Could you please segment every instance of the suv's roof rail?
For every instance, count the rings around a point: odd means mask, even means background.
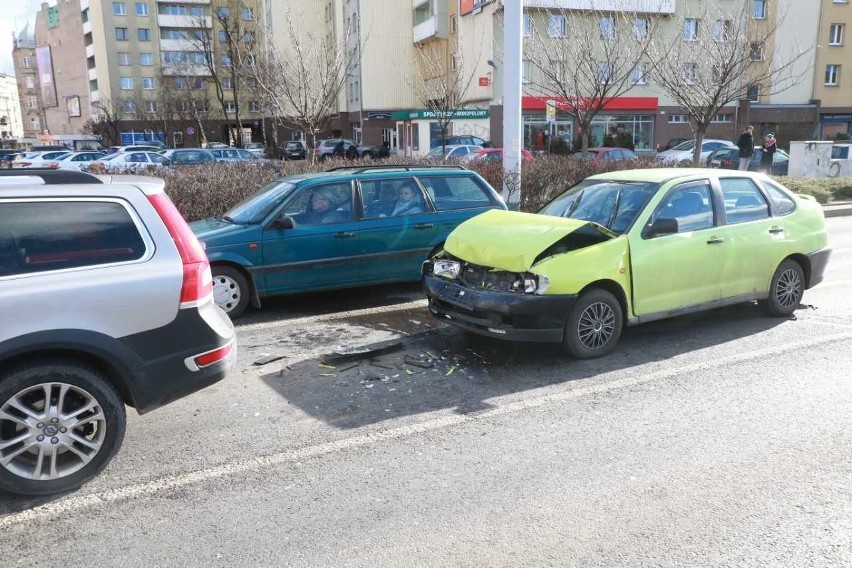
[[[325,171],[331,172],[334,171],[352,171],[356,173],[360,173],[372,170],[397,170],[408,171],[420,169],[428,169],[432,168],[439,169],[451,169],[466,170],[465,166],[457,165],[416,164],[398,164],[394,165],[388,164],[383,165],[369,166],[342,166],[331,168]]]
[[[40,177],[46,185],[61,184],[100,184],[104,182],[95,176],[84,171],[42,168],[21,168],[17,169],[0,169],[0,176],[5,177]]]

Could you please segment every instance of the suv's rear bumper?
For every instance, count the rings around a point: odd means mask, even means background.
[[[466,330],[490,337],[519,341],[550,342],[559,342],[563,341],[565,321],[571,309],[577,301],[577,295],[535,295],[470,289],[448,280],[429,275],[423,275],[423,288],[428,299],[430,312],[441,320]]]
[[[171,323],[161,328],[122,338],[122,342],[136,352],[145,363],[134,374],[132,384],[127,385],[136,410],[140,413],[148,412],[215,383],[224,378],[236,364],[237,348],[233,326],[226,314],[209,301],[201,307],[181,309]],[[185,361],[233,343],[232,351],[224,359],[213,364],[196,370],[191,370]]]

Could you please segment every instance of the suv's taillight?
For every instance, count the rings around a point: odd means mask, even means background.
[[[212,277],[209,262],[201,244],[189,226],[168,197],[164,194],[149,195],[149,200],[165,224],[178,249],[183,265],[183,281],[180,300],[182,307],[189,307],[197,305],[203,300],[212,295],[213,290]]]

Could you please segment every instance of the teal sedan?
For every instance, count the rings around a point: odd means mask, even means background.
[[[420,280],[422,262],[441,249],[449,233],[462,222],[490,209],[506,209],[505,203],[490,185],[475,172],[457,168],[397,167],[391,168],[347,169],[279,178],[254,193],[221,216],[191,223],[193,230],[205,246],[212,267],[215,302],[234,319],[242,314],[249,304],[259,307],[264,297],[392,282]]]

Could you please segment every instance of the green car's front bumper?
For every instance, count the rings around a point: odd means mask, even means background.
[[[446,279],[424,273],[422,286],[429,301],[429,310],[436,317],[459,328],[486,336],[517,341],[546,342],[559,342],[563,340],[565,323],[569,313],[577,300],[578,295],[537,295],[474,289]]]

